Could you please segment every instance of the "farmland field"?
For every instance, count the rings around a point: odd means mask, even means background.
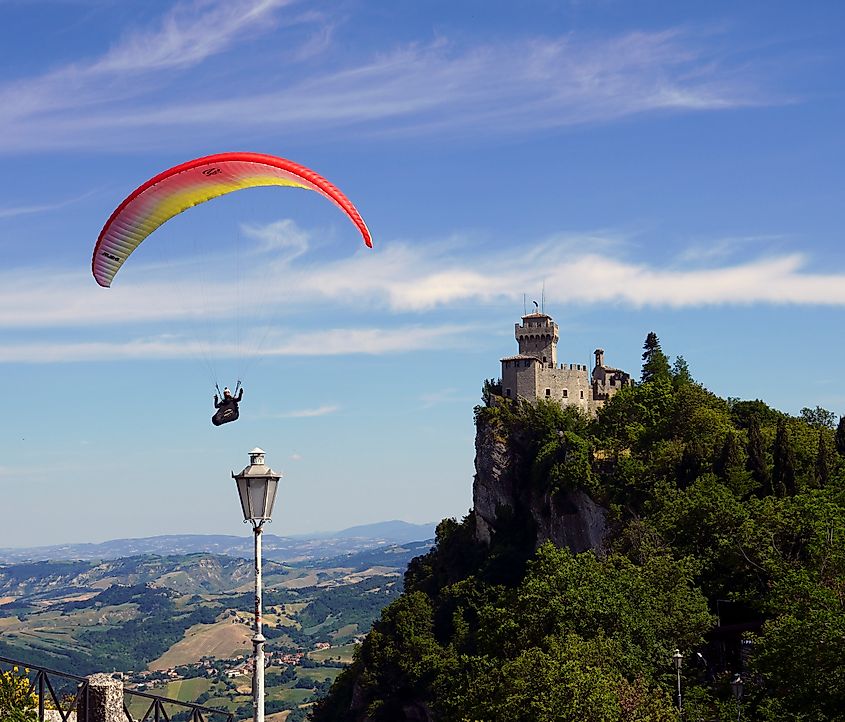
[[[211,624],[198,624],[187,630],[184,637],[171,647],[160,657],[149,664],[150,670],[162,670],[181,665],[194,663],[202,657],[229,658],[250,651],[251,630],[247,626],[227,619]]]
[[[346,664],[351,664],[354,651],[357,645],[353,644],[347,644],[337,647],[333,647],[322,650],[316,650],[308,653],[308,657],[315,661],[320,662],[332,659],[337,659]]]

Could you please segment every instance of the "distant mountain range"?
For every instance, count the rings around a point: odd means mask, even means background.
[[[143,538],[112,540],[100,543],[84,543],[25,548],[0,548],[0,564],[12,564],[28,561],[83,560],[107,560],[152,554],[165,556],[204,553],[245,558],[251,558],[253,551],[252,534],[243,537],[231,535],[166,535]],[[263,554],[266,559],[289,563],[310,562],[353,554],[384,546],[429,540],[434,537],[435,524],[414,524],[396,520],[346,528],[339,531],[284,537],[265,533],[263,537]]]
[[[252,560],[230,556],[200,553],[158,555],[148,554],[105,560],[76,560],[30,561],[0,566],[0,618],[4,611],[13,608],[43,607],[74,595],[99,592],[113,585],[128,586],[149,584],[157,587],[170,589],[179,594],[216,594],[252,591],[254,568]],[[264,562],[264,584],[267,589],[333,584],[339,579],[356,578],[362,572],[401,575],[412,558],[426,553],[431,547],[431,540],[380,546],[328,558],[284,565],[270,560]]]

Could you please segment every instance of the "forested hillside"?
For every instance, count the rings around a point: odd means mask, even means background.
[[[196,663],[204,656],[227,658],[242,654],[248,647],[254,567],[251,561],[210,554],[159,556],[150,555],[98,562],[72,561],[25,563],[0,567],[0,655],[77,674],[85,674],[114,669],[122,671]],[[412,557],[429,549],[430,543],[418,542],[399,546],[393,545],[328,560],[286,565],[264,561],[265,606],[288,610],[280,616],[266,615],[267,651],[294,652],[312,649],[316,642],[329,640],[335,645],[347,644],[367,629],[383,605],[399,595],[402,571]]]
[[[695,381],[682,357],[671,366],[654,334],[648,335],[641,384],[620,390],[593,420],[548,401],[532,404],[503,399],[495,382],[485,383],[482,406],[476,408],[476,427],[500,443],[516,484],[555,500],[583,490],[604,510],[608,526],[600,546],[578,554],[537,540],[543,512],[518,504],[497,510],[498,523],[488,544],[480,543],[475,514],[439,524],[435,549],[411,562],[405,576],[405,593],[385,609],[354,659],[313,714],[316,722],[424,720],[677,720],[673,650],[681,650],[684,719],[736,720],[738,709],[729,683],[739,673],[743,681],[742,719],[824,721],[845,719],[845,422],[822,408],[805,409],[795,418],[758,401],[719,398]]]

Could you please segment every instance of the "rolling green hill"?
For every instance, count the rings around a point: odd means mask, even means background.
[[[0,566],[0,654],[74,673],[168,667],[197,663],[203,656],[225,659],[241,655],[250,649],[253,570],[251,561],[210,554],[160,556],[150,555],[104,561],[46,562]],[[381,608],[401,592],[401,574],[411,557],[430,548],[426,543],[384,548],[296,566],[265,562],[264,572],[267,649],[271,652],[309,652],[318,641],[340,647],[366,632]]]

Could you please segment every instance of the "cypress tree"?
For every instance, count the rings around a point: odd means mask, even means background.
[[[660,379],[667,380],[671,379],[671,372],[668,358],[663,352],[658,337],[653,331],[648,334],[644,344],[644,351],[642,355],[643,362],[641,381],[645,383]]]
[[[835,440],[836,450],[839,455],[845,455],[845,416],[840,416],[839,422],[835,434]]]
[[[748,443],[747,450],[748,456],[747,469],[751,473],[753,480],[759,485],[759,492],[763,494],[771,492],[769,471],[767,466],[759,422],[756,418],[752,418],[749,425],[748,434]]]
[[[685,445],[677,473],[678,484],[680,488],[685,488],[691,484],[702,472],[704,467],[703,454],[702,450],[698,444],[694,443],[689,443]]]
[[[818,448],[815,469],[815,479],[818,486],[825,486],[830,478],[831,472],[833,465],[833,454],[830,448],[825,435],[824,430],[820,429],[818,439]]]
[[[795,463],[795,457],[786,421],[783,417],[778,422],[776,437],[773,450],[773,462],[772,485],[773,489],[779,496],[792,495],[796,494]]]
[[[741,469],[744,460],[742,451],[739,445],[736,434],[732,431],[727,434],[724,444],[714,465],[714,470],[719,477],[724,481],[728,481],[733,471]]]

